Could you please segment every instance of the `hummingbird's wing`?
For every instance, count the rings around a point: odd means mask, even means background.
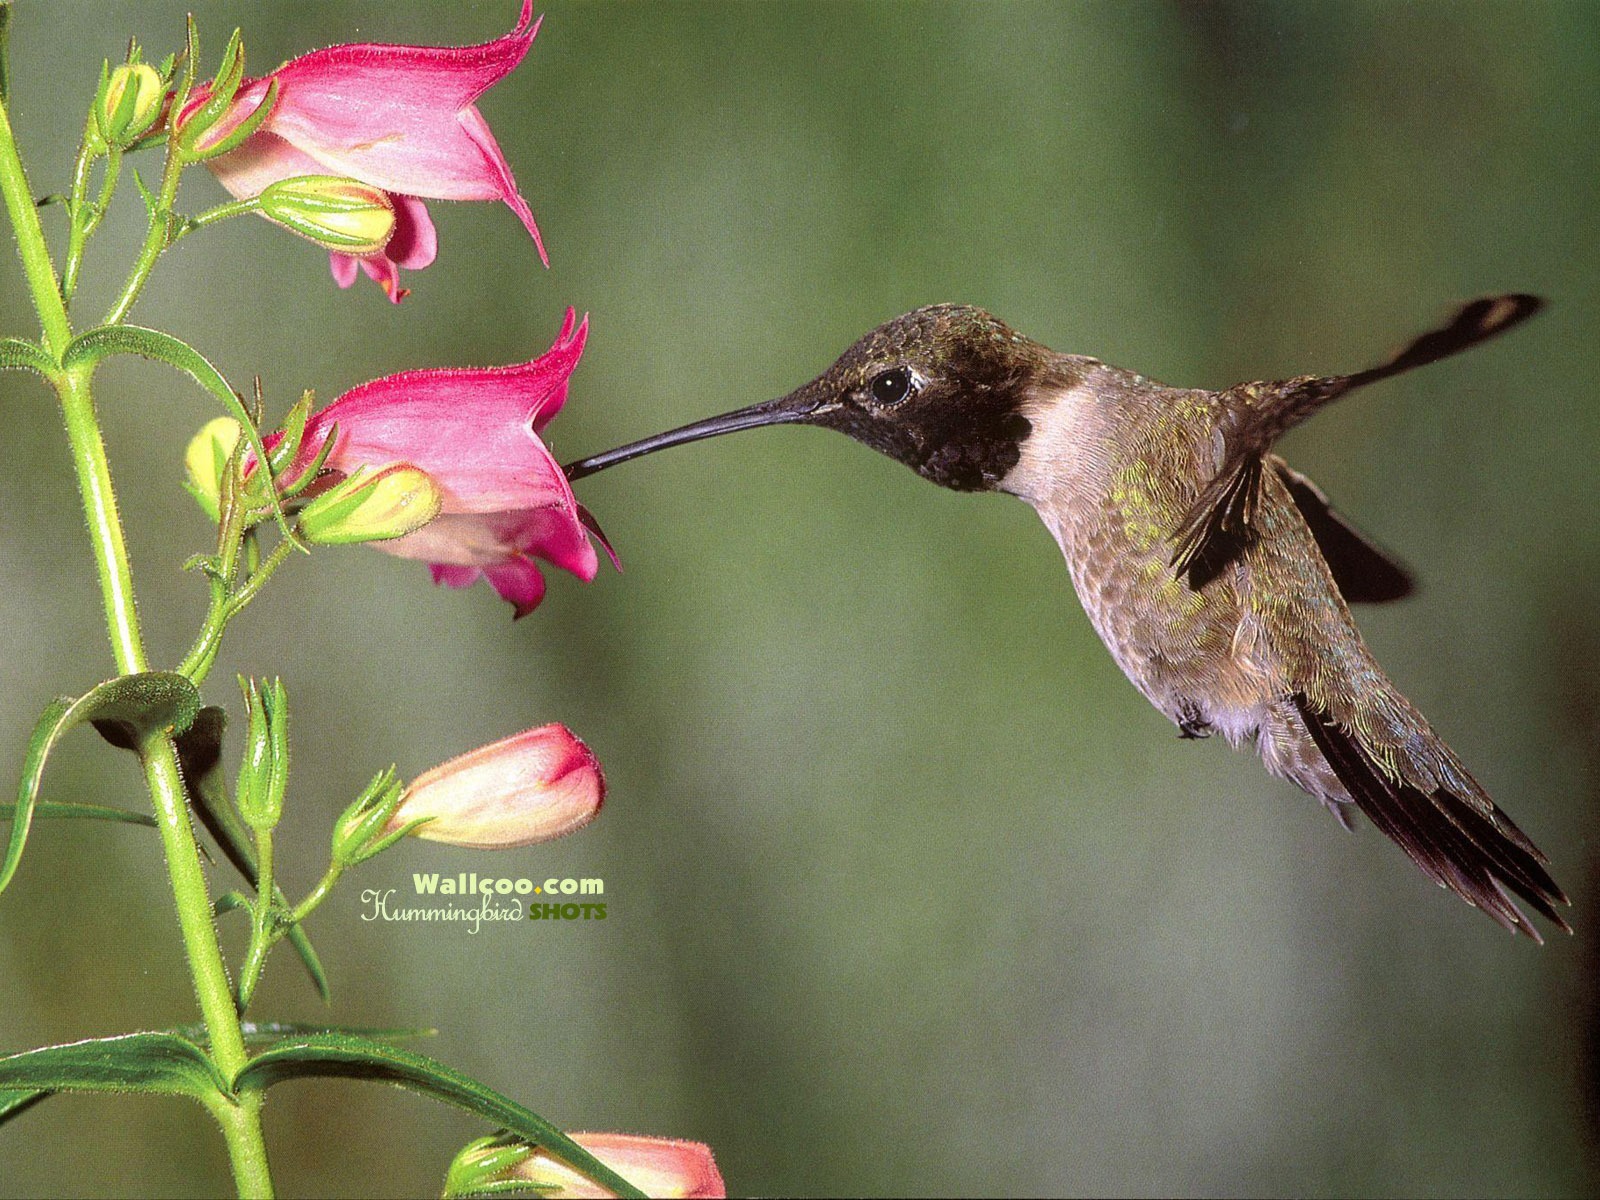
[[[1261,499],[1262,458],[1279,436],[1328,403],[1354,389],[1439,360],[1476,345],[1528,319],[1544,306],[1541,298],[1523,293],[1479,298],[1462,307],[1445,326],[1422,335],[1384,363],[1350,375],[1327,377],[1304,376],[1282,381],[1244,383],[1221,393],[1227,410],[1221,428],[1224,444],[1221,468],[1188,509],[1174,535],[1173,567],[1196,591],[1216,577],[1255,538],[1254,518]]]
[[[1331,506],[1326,495],[1306,476],[1289,468],[1279,457],[1268,455],[1264,461],[1284,482],[1296,506],[1305,520],[1346,603],[1385,603],[1406,597],[1415,591],[1415,582],[1408,569],[1353,526]]]

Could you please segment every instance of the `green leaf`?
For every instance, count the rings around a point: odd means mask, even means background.
[[[338,1034],[388,1041],[437,1036],[437,1030],[432,1028],[384,1027],[354,1027],[314,1023],[286,1022],[241,1022],[241,1028],[247,1045],[255,1046],[268,1044],[288,1038],[302,1038],[313,1035]]]
[[[83,819],[123,823],[155,828],[158,824],[150,814],[109,806],[75,803],[38,802],[34,808],[33,817],[39,819]],[[17,806],[13,804],[0,804],[0,821],[13,817]]]
[[[8,885],[20,862],[35,809],[48,754],[61,735],[76,725],[89,720],[112,744],[137,749],[151,736],[170,730],[184,731],[201,708],[199,692],[186,676],[169,672],[149,672],[119,677],[100,684],[78,699],[58,698],[47,706],[30,737],[18,799],[13,808],[10,837],[0,868],[0,893]]]
[[[87,331],[72,340],[62,355],[63,367],[99,362],[112,354],[130,354],[162,362],[189,376],[220,401],[231,416],[238,421],[258,465],[270,462],[259,431],[240,398],[213,364],[191,346],[176,337],[159,331],[131,325],[108,325]],[[305,548],[291,530],[274,487],[268,490],[273,512],[285,536],[297,547]]]
[[[285,1079],[312,1077],[340,1077],[390,1083],[466,1109],[539,1145],[553,1157],[622,1197],[644,1197],[642,1193],[545,1119],[482,1084],[427,1057],[363,1037],[344,1034],[320,1034],[279,1044],[250,1061],[233,1081],[237,1093],[262,1090]]]
[[[27,369],[48,377],[56,375],[60,368],[39,345],[24,339],[14,338],[0,339],[0,369]]]
[[[181,1095],[204,1100],[229,1094],[224,1080],[207,1054],[191,1040],[171,1033],[144,1032],[45,1047],[0,1058],[0,1091],[85,1091]]]
[[[185,785],[192,808],[225,855],[254,890],[258,886],[259,874],[253,841],[230,800],[221,761],[223,736],[227,719],[224,709],[209,705],[199,711],[189,729],[176,740]],[[327,1002],[331,995],[327,978],[318,956],[302,926],[296,925],[285,935],[305,967],[322,1001]],[[288,908],[287,896],[275,886],[273,898]]]
[[[54,1093],[41,1089],[22,1089],[20,1090],[0,1090],[0,1126],[46,1099]]]
[[[244,1043],[251,1048],[270,1045],[289,1037],[299,1037],[319,1033],[343,1033],[389,1040],[437,1035],[437,1030],[419,1028],[351,1027],[285,1022],[240,1022]],[[56,1093],[50,1089],[0,1089],[0,1126]],[[179,1026],[164,1032],[202,1047],[209,1046],[209,1033],[202,1024]]]

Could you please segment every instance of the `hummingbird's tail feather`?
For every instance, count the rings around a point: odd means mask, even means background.
[[[1333,376],[1304,376],[1279,381],[1242,383],[1221,393],[1228,409],[1222,425],[1223,452],[1215,476],[1203,487],[1173,532],[1172,567],[1195,590],[1200,590],[1250,545],[1256,535],[1253,522],[1262,476],[1262,459],[1280,436],[1331,402],[1353,390],[1442,359],[1475,346],[1524,322],[1542,309],[1545,302],[1537,296],[1516,293],[1482,297],[1462,306],[1445,325],[1420,336],[1383,363],[1356,373]]]
[[[1293,698],[1305,729],[1350,798],[1378,829],[1403,849],[1424,873],[1507,928],[1542,943],[1542,937],[1515,901],[1519,898],[1563,931],[1572,932],[1554,906],[1571,903],[1545,869],[1547,859],[1504,813],[1500,812],[1458,765],[1448,763],[1463,782],[1457,787],[1437,786],[1428,792],[1378,761],[1360,738],[1298,692]]]

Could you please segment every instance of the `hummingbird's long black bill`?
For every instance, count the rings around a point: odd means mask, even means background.
[[[659,450],[736,431],[769,425],[806,422],[820,406],[820,402],[807,393],[811,390],[803,388],[794,393],[699,421],[622,446],[566,465],[563,469],[569,481],[575,481],[613,466]]]

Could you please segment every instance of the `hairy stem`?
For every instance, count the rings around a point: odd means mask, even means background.
[[[208,889],[191,824],[174,741],[164,733],[143,746],[141,757],[161,836],[191,976],[208,1033],[213,1058],[226,1078],[232,1079],[248,1059],[212,916]],[[90,386],[91,365],[59,370],[52,378],[60,402],[92,543],[114,657],[120,672],[131,673],[148,669],[135,603],[130,565]],[[71,325],[4,105],[0,103],[0,188],[11,220],[32,297],[43,328],[45,346],[59,362],[72,337]],[[213,1108],[228,1145],[240,1194],[270,1197],[272,1189],[256,1099],[232,1103],[220,1100]]]

